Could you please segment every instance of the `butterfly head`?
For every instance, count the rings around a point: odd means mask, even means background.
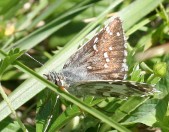
[[[65,80],[66,80],[63,74],[61,73],[57,73],[53,71],[51,72],[48,73],[50,74],[44,74],[44,76],[46,76],[48,80],[53,82],[58,86],[67,88],[65,87],[69,86],[67,85]]]

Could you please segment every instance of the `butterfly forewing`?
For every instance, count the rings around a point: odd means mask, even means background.
[[[70,58],[66,64],[65,64],[63,69],[71,71],[69,70],[74,69],[76,69],[75,72],[81,72],[82,69],[86,69],[87,74],[93,76],[91,77],[96,76],[99,80],[102,79],[106,80],[119,79],[124,79],[127,70],[126,59],[126,49],[124,35],[123,33],[121,20],[117,17],[116,17],[106,26],[97,34],[81,48],[73,55]],[[92,78],[95,79],[97,79],[96,78]]]

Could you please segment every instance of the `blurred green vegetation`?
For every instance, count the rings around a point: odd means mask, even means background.
[[[169,111],[168,107],[169,95],[168,69],[169,59],[168,51],[169,43],[169,4],[167,0],[101,0],[43,0],[6,0],[0,2],[0,68],[1,94],[2,96],[0,104],[0,131],[26,131],[26,129],[30,131],[56,131],[60,130],[65,131],[100,131],[102,132],[111,130],[126,131],[155,131],[160,129],[164,132],[169,132]],[[84,44],[87,40],[91,39],[98,30],[96,27],[100,26],[99,29],[103,27],[104,22],[108,23],[110,16],[118,15],[122,19],[125,32],[128,39],[128,53],[127,62],[129,66],[128,76],[127,80],[153,84],[160,92],[151,97],[130,97],[126,100],[117,98],[100,99],[91,97],[85,97],[81,105],[79,100],[57,90],[53,90],[51,85],[43,80],[43,73],[47,73],[52,70],[59,71],[67,59],[76,51],[79,46]],[[26,52],[40,62],[44,64],[43,66],[38,63],[23,53]],[[15,111],[21,115],[17,118],[10,115],[12,109],[15,116]],[[63,98],[57,100],[56,93],[63,95]],[[45,87],[50,87],[54,92]],[[5,91],[8,97],[1,91]],[[5,103],[9,101],[8,105]],[[42,77],[38,76],[39,73]]]

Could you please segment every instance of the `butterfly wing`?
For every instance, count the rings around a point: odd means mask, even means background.
[[[94,76],[98,78],[93,78],[98,80],[102,79],[103,80],[124,79],[126,75],[127,70],[126,59],[127,52],[126,51],[126,47],[124,35],[122,27],[122,23],[119,17],[116,17],[106,26],[97,34],[74,54],[72,55],[68,61],[64,66],[63,70],[65,71],[69,71],[69,74],[78,74],[78,73],[83,71],[84,76],[85,75],[89,75],[87,78],[91,80],[90,76]],[[85,71],[83,70],[86,69]],[[75,72],[77,73],[72,73]],[[86,77],[81,77],[84,78]]]
[[[76,83],[76,84],[71,86],[68,90],[71,93],[77,96],[81,96],[92,95],[98,97],[121,97],[138,96],[143,96],[141,97],[152,95],[156,92],[158,92],[153,86],[143,83],[139,83],[130,81],[112,80],[102,80],[98,81],[99,80],[95,81],[91,81],[83,82]]]
[[[65,80],[58,79],[58,75],[54,73],[47,76],[50,80],[59,81],[61,82],[66,81],[66,86],[62,85],[60,82],[61,86],[66,88],[69,92],[77,96],[93,95],[103,97],[117,97],[121,96],[125,97],[130,96],[144,96],[153,94],[155,90],[153,87],[148,85],[144,83],[139,83],[133,82],[123,81],[127,71],[126,58],[127,53],[126,52],[125,39],[123,31],[122,26],[121,20],[117,16],[106,26],[97,34],[74,54],[70,58],[63,68],[62,72]]]

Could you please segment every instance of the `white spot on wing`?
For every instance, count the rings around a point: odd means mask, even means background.
[[[125,80],[127,78],[127,74],[125,74],[123,78]]]
[[[103,65],[105,66],[103,67],[108,68],[108,65],[106,64]]]
[[[92,67],[90,66],[88,66],[87,69],[92,69]]]
[[[107,33],[111,32],[110,31],[110,29],[108,25],[106,28]]]
[[[109,26],[107,25],[105,25],[104,30],[107,30],[105,29]]]
[[[109,47],[109,50],[113,50],[112,47]]]
[[[118,36],[120,36],[120,33],[118,32],[115,34]]]
[[[96,37],[94,41],[94,43],[97,43],[98,41],[98,37]]]
[[[127,48],[127,44],[125,42],[124,47]]]
[[[108,58],[108,55],[106,51],[104,54],[104,58]]]
[[[110,27],[108,26],[104,28],[106,29],[106,30],[109,35],[113,35],[114,34],[110,31]]]
[[[127,56],[127,52],[128,51],[124,50],[124,56]]]
[[[125,36],[124,35],[124,39],[126,42],[128,38]],[[123,32],[123,34],[124,34],[124,33]]]
[[[96,44],[94,44],[93,47],[94,50],[97,51],[98,51]]]
[[[126,59],[123,59],[123,63],[126,63]]]
[[[114,74],[114,77],[117,78],[120,76],[118,74]]]
[[[128,71],[128,65],[127,67],[126,63],[122,63],[122,69],[120,70],[127,71]]]
[[[110,62],[110,59],[108,58],[106,58],[106,62]]]

